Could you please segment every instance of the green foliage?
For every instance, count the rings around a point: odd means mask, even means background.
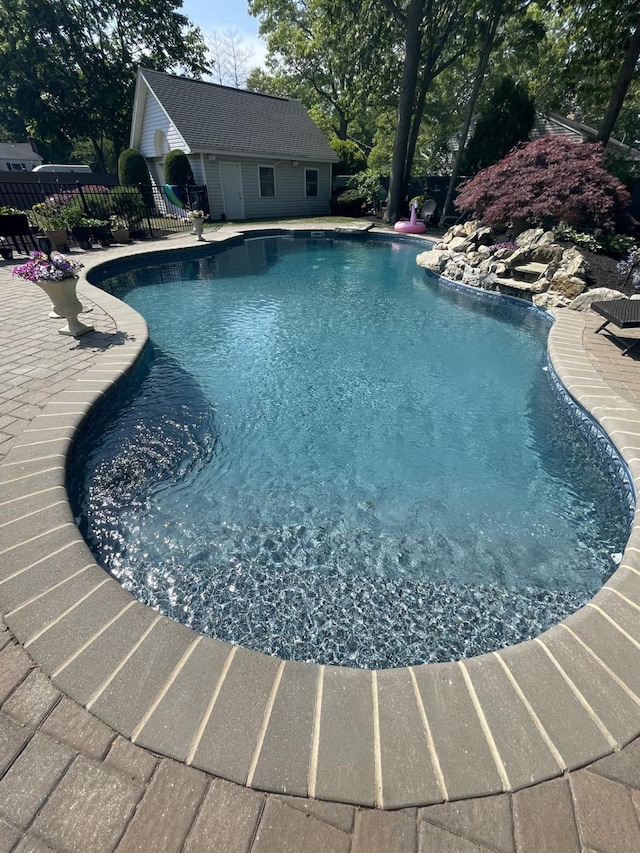
[[[605,166],[610,173],[616,177],[631,190],[634,179],[640,178],[640,163],[636,160],[632,159],[624,154],[607,149],[605,152],[604,162]]]
[[[353,197],[361,197],[365,199],[370,209],[377,211],[380,207],[381,199],[386,197],[386,192],[382,180],[383,176],[380,172],[370,169],[360,172],[352,176],[348,181],[351,191],[355,190],[358,195]]]
[[[459,210],[471,213],[491,226],[504,226],[518,221],[533,225],[564,222],[573,228],[584,228],[608,232],[625,231],[630,227],[628,212],[630,201],[629,193],[619,181],[607,172],[603,165],[603,148],[600,144],[577,143],[566,138],[548,135],[521,146],[498,163],[483,170],[461,185],[455,204]]]
[[[164,169],[165,183],[181,187],[193,186],[195,181],[189,160],[185,152],[180,149],[174,149],[169,152],[165,159]]]
[[[518,84],[512,78],[506,77],[498,84],[477,122],[473,135],[468,143],[462,158],[461,174],[472,175],[502,159],[516,144],[527,140],[535,120],[535,105],[524,87]]]
[[[396,33],[389,12],[382,3],[368,0],[284,0],[249,0],[248,11],[260,19],[260,32],[267,44],[269,73],[252,72],[248,79],[249,86],[258,90],[298,98],[308,109],[316,105],[327,118],[332,132],[342,139],[355,135],[355,126],[369,127],[369,105],[385,96],[397,79],[397,57],[393,50]],[[372,68],[372,57],[375,57],[375,73]]]
[[[138,150],[129,148],[122,151],[119,158],[118,165],[118,175],[119,183],[123,186],[151,185],[151,179],[144,159]]]
[[[98,156],[94,147],[90,140],[86,138],[74,138],[72,141],[71,149],[67,159],[60,160],[48,157],[48,162],[79,163],[86,164],[90,166],[93,172],[99,173],[103,171],[112,174],[117,174],[117,162],[114,151],[113,140],[104,140],[102,147],[101,157]]]
[[[112,189],[110,195],[110,203],[112,214],[116,216],[119,222],[124,222],[129,228],[133,229],[138,228],[146,216],[147,210],[144,200],[137,188],[132,186],[119,186]]]
[[[396,123],[396,118],[395,111],[388,109],[384,109],[378,113],[376,120],[376,128],[373,140],[373,145],[369,153],[367,160],[367,169],[374,172],[390,173],[392,157],[393,141]]]
[[[560,242],[569,242],[579,247],[595,253],[601,249],[601,244],[594,235],[584,232],[579,232],[565,223],[561,223],[553,228],[554,238]]]
[[[51,197],[44,202],[33,205],[31,211],[31,215],[40,229],[45,230],[62,230],[67,228],[69,220],[68,214],[67,205]]]
[[[90,218],[104,221],[108,219],[111,213],[111,203],[110,192],[107,187],[96,185],[89,185],[83,188],[82,195],[82,207],[84,214]],[[73,204],[80,204],[79,200]]]
[[[333,140],[337,139],[334,132],[330,118],[320,105],[315,104],[308,109],[309,115],[328,141],[333,146]]]
[[[101,172],[105,170],[108,155],[117,158],[129,136],[136,73],[139,66],[162,70],[182,69],[197,76],[206,71],[206,49],[200,33],[180,12],[180,0],[110,0],[36,0],[3,0],[0,10],[0,111],[4,123],[21,136],[29,135],[58,146],[73,145],[76,140],[89,139]]]
[[[358,189],[348,189],[331,199],[331,208],[332,212],[338,215],[349,216],[360,216],[365,213],[367,205],[367,200],[365,195]]]
[[[564,115],[573,114],[577,120],[597,129],[602,121],[631,33],[638,23],[638,0],[602,0],[585,2],[553,0],[549,3],[535,3],[536,14],[546,28],[546,39],[540,44],[539,60],[529,73],[536,103],[546,111],[555,111]],[[616,123],[613,136],[633,144],[640,139],[640,118],[637,106],[640,95],[640,76],[636,73],[624,105]]]
[[[570,242],[579,247],[595,253],[601,253],[616,257],[623,257],[628,253],[637,249],[637,241],[629,235],[615,233],[594,235],[589,233],[579,232],[564,223],[553,229],[554,237],[560,241]]]
[[[351,140],[341,140],[334,136],[330,141],[331,147],[340,159],[339,163],[334,165],[334,174],[348,175],[352,175],[365,169],[367,164],[366,158],[357,144]]]
[[[599,237],[599,242],[602,248],[602,251],[609,255],[616,257],[622,257],[628,253],[638,249],[636,239],[628,235],[620,234],[615,234],[605,234]]]

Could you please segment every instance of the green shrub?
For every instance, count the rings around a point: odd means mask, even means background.
[[[561,242],[570,242],[578,247],[593,252],[597,252],[601,250],[601,244],[594,235],[577,231],[564,223],[562,223],[553,229],[554,238]]]
[[[138,228],[146,216],[147,208],[139,190],[135,187],[131,186],[119,186],[112,189],[109,199],[111,213],[121,220],[125,221],[130,229],[134,229]]]
[[[108,220],[111,213],[111,203],[109,189],[105,187],[88,186],[83,188],[84,211],[87,217],[100,220]]]
[[[383,175],[378,171],[367,169],[356,174],[349,178],[349,186],[365,197],[369,207],[373,210],[378,210],[380,206],[380,199],[386,197],[386,193],[382,181]]]
[[[185,152],[179,149],[176,149],[169,152],[166,157],[164,166],[165,182],[167,184],[180,187],[193,186],[195,181],[189,160]]]
[[[526,88],[509,77],[505,77],[495,88],[484,110],[478,119],[473,133],[462,156],[461,173],[465,175],[475,175],[481,170],[501,160],[516,144],[527,140],[535,122],[535,105]]]
[[[633,237],[616,233],[596,235],[588,233],[579,232],[563,223],[553,229],[555,239],[572,243],[578,247],[596,253],[602,253],[617,257],[624,257],[628,252],[637,249],[637,243]]]
[[[344,216],[360,216],[365,213],[367,205],[367,199],[359,189],[348,189],[331,199],[331,209],[334,214]]]
[[[617,234],[606,234],[598,238],[602,250],[608,254],[613,256],[622,258],[630,252],[637,249],[637,241],[632,237],[627,235]]]
[[[119,183],[123,186],[151,185],[151,180],[145,160],[137,149],[124,149],[120,155],[118,163],[118,175]]]

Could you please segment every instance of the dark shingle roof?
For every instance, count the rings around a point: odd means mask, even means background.
[[[192,152],[229,152],[337,162],[337,157],[300,102],[142,69],[141,73],[175,125]]]

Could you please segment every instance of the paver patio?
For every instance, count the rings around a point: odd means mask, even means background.
[[[0,634],[0,851],[199,850],[242,851],[412,851],[640,851],[640,714],[634,682],[640,636],[635,537],[608,589],[598,594],[586,616],[581,612],[532,650],[549,679],[536,683],[519,649],[439,670],[455,681],[438,706],[438,684],[425,668],[376,674],[327,668],[321,679],[323,726],[317,726],[318,667],[268,662],[269,672],[247,652],[229,653],[211,640],[195,640],[184,628],[156,623],[154,614],[105,582],[72,529],[64,494],[64,454],[94,395],[105,391],[144,342],[144,325],[131,310],[104,294],[82,285],[83,302],[93,302],[96,332],[76,341],[58,335],[42,291],[10,275],[11,261],[1,265],[0,452],[7,462],[0,472],[0,606],[8,624],[27,649],[5,628]],[[550,351],[563,382],[605,425],[636,475],[640,459],[632,435],[640,432],[640,365],[604,336],[595,336],[596,317],[563,312],[550,337]],[[137,689],[151,669],[143,656],[138,669],[115,666],[120,640],[128,635],[127,618],[136,624],[142,649],[146,630],[163,653],[148,690]],[[185,679],[215,665],[227,671],[213,702],[211,690],[201,693],[199,707],[181,701]],[[257,695],[265,697],[244,729],[234,735],[237,705]],[[229,733],[226,738],[194,741],[185,716],[191,711],[195,726]],[[317,741],[313,780],[308,770],[308,733]],[[445,747],[444,724],[449,722],[462,749]],[[453,700],[479,707],[483,714],[453,713]],[[501,704],[505,695],[517,697],[517,712],[506,714]],[[93,263],[116,255],[119,250],[89,253]],[[194,238],[182,237],[159,244],[190,245]],[[434,804],[388,810],[409,801]],[[251,790],[229,778],[273,791]],[[26,498],[20,484],[35,479]],[[370,713],[372,694],[377,699],[377,716]],[[421,708],[430,724],[426,740]],[[562,699],[549,705],[548,694]]]

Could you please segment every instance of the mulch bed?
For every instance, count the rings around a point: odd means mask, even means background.
[[[589,265],[588,284],[589,289],[596,287],[605,287],[621,291],[624,294],[629,296],[640,293],[633,285],[631,280],[625,283],[626,276],[621,275],[616,268],[618,260],[605,255],[592,253],[580,248],[581,253],[584,257]]]

